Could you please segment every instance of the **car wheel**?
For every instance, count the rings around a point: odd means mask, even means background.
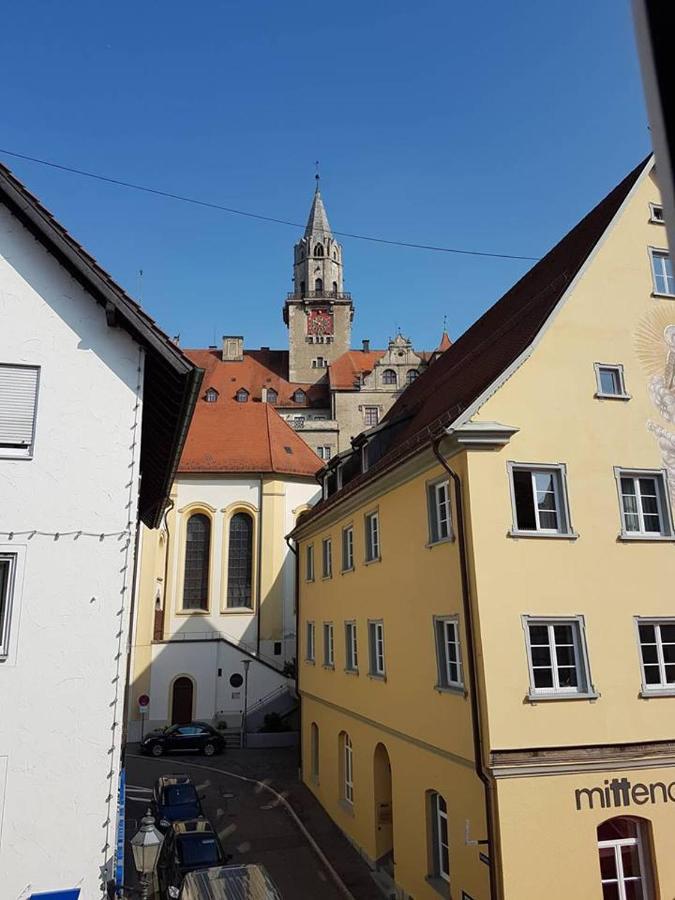
[[[210,757],[214,755],[216,751],[215,745],[211,741],[205,744],[203,749],[204,755]]]
[[[158,757],[162,756],[163,752],[163,748],[161,744],[158,743],[153,745],[151,749],[151,753],[154,757]]]

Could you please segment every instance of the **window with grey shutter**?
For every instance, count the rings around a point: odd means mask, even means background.
[[[32,456],[35,427],[35,419],[39,368],[32,366],[12,365],[0,363],[0,456],[27,457]]]

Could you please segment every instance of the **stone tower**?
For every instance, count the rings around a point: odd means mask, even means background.
[[[294,291],[288,295],[284,308],[284,320],[289,330],[289,381],[294,382],[314,383],[326,378],[326,367],[350,348],[351,324],[354,312],[350,294],[343,292],[342,247],[333,237],[319,188],[317,176],[317,185],[304,235],[294,247]]]

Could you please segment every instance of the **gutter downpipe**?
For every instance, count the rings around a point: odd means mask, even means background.
[[[303,748],[302,743],[302,701],[299,688],[300,664],[300,629],[299,625],[300,621],[299,560],[298,549],[291,540],[289,535],[285,535],[285,541],[289,549],[295,555],[295,581],[294,586],[296,641],[295,642],[296,649],[295,670],[296,692],[298,699],[298,725],[299,731],[298,754],[298,765],[301,780],[302,772],[302,760],[303,756],[302,752]]]
[[[260,638],[261,616],[261,585],[262,563],[262,543],[263,521],[263,476],[260,472],[259,481],[259,503],[258,526],[258,548],[256,590],[256,653],[259,658],[260,655]]]
[[[456,522],[461,575],[462,597],[467,644],[467,653],[471,683],[469,695],[471,704],[475,771],[484,786],[487,827],[488,832],[490,895],[493,900],[497,900],[500,896],[496,865],[497,842],[495,838],[493,787],[491,779],[483,764],[483,743],[482,726],[475,647],[475,626],[469,587],[469,567],[467,555],[462,486],[460,477],[449,466],[439,450],[442,437],[431,442],[434,454],[453,482],[455,492]]]

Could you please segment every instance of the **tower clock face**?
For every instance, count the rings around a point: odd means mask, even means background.
[[[327,310],[310,310],[307,323],[307,332],[309,335],[324,336],[333,334],[333,314]]]

